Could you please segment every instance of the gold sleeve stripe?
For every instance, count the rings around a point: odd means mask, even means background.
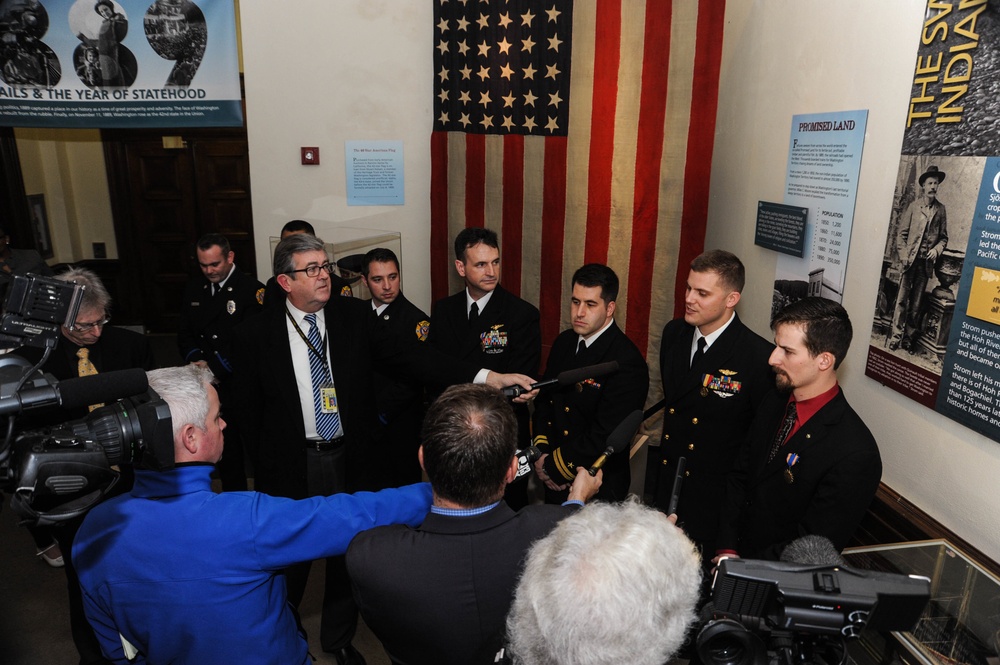
[[[552,455],[557,471],[567,480],[574,481],[575,475],[572,469],[568,467],[563,457],[561,447],[553,451]]]

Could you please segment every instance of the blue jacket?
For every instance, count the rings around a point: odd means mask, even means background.
[[[86,518],[73,544],[72,557],[80,578],[86,613],[107,657],[116,663],[128,664],[119,634],[140,651],[136,663],[241,663],[308,664],[307,644],[286,601],[285,577],[276,573],[292,564],[344,553],[356,533],[374,526],[401,523],[417,526],[423,521],[431,502],[430,485],[423,484],[373,493],[343,494],[294,501],[253,492],[213,493],[210,486],[211,465],[188,465],[166,472],[137,471],[133,491],[95,507]]]

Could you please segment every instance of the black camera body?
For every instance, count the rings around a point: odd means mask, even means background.
[[[37,366],[13,354],[0,354],[0,417],[7,417],[6,437],[0,444],[0,488],[12,493],[12,508],[26,523],[49,524],[77,517],[101,500],[117,482],[120,465],[131,465],[160,471],[174,467],[172,424],[168,406],[147,384],[144,371],[136,369],[60,381],[38,371],[58,342],[60,326],[74,323],[85,287],[50,278],[32,275],[15,277],[9,289],[0,326],[0,344],[7,346],[32,346],[47,349]],[[43,417],[55,420],[53,409],[77,407],[109,402],[83,418],[37,428]],[[36,427],[19,430],[17,418],[30,411]]]
[[[757,665],[803,663],[840,663],[846,652],[844,640],[858,637],[865,627],[880,631],[909,630],[917,621],[930,598],[930,581],[927,577],[895,574],[857,569],[842,565],[818,565],[730,558],[720,562],[713,585],[713,600],[702,615],[707,615],[697,638],[698,653],[705,665]]]

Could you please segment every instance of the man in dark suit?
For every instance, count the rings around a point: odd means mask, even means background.
[[[744,325],[735,311],[745,282],[745,268],[736,256],[723,250],[710,250],[692,260],[687,281],[684,316],[668,323],[662,333],[660,349],[660,369],[664,398],[663,437],[659,446],[651,448],[650,459],[656,484],[654,493],[656,506],[664,512],[668,509],[678,462],[681,457],[686,458],[686,472],[677,508],[678,522],[706,556],[706,561],[714,555],[719,516],[726,490],[726,479],[738,456],[748,428],[763,398],[774,387],[774,378],[767,361],[774,346]]]
[[[433,304],[431,313],[434,323],[427,341],[446,355],[498,372],[511,372],[531,376],[537,376],[541,355],[539,312],[536,307],[505,290],[499,285],[501,272],[498,239],[496,232],[483,228],[466,228],[457,235],[454,244],[456,272],[465,280],[466,288]],[[529,441],[530,418],[526,404],[514,407],[519,426],[518,444],[521,448]],[[522,478],[508,489],[507,500],[515,509],[527,504],[527,478]]]
[[[74,282],[86,288],[74,323],[71,327],[62,326],[58,344],[40,370],[51,374],[59,381],[106,372],[137,368],[152,370],[155,364],[150,344],[143,335],[129,330],[108,326],[111,298],[100,279],[92,271],[81,268],[71,268],[55,277],[63,281]],[[106,663],[95,635],[86,618],[77,573],[69,557],[64,556],[69,602],[70,623],[73,637],[82,664]],[[51,530],[61,549],[69,553],[83,517],[65,522]],[[72,410],[60,409],[45,413],[48,425],[83,417],[89,412],[87,406]],[[116,495],[131,490],[133,476],[131,466],[121,466],[122,474],[112,493]],[[35,364],[41,359],[43,350],[25,347],[16,352]],[[49,535],[47,530],[35,530],[32,534],[37,538]]]
[[[269,308],[239,327],[234,345],[234,377],[238,395],[237,412],[255,467],[255,489],[276,496],[298,498],[371,488],[374,484],[370,458],[377,420],[373,376],[376,365],[441,385],[472,381],[477,367],[447,361],[425,349],[412,346],[371,344],[373,319],[369,305],[355,298],[331,297],[330,265],[322,240],[308,234],[295,234],[278,243],[274,256],[275,279],[287,296],[284,306]],[[365,662],[351,644],[358,618],[341,556],[327,559],[326,588],[320,638],[323,650],[334,653],[339,664]],[[309,571],[309,563],[287,570],[289,601],[296,606],[301,599]],[[497,387],[514,384],[530,387],[529,377],[488,372],[487,381]]]
[[[769,393],[749,431],[748,444],[730,477],[725,510],[718,538],[719,556],[730,555],[777,560],[787,543],[807,534],[827,537],[839,551],[846,546],[865,513],[879,485],[882,467],[877,444],[866,425],[848,404],[838,384],[836,371],[848,351],[853,331],[847,312],[838,302],[812,296],[787,306],[772,322],[776,347],[770,358],[779,392]]]
[[[264,288],[259,281],[239,270],[234,263],[235,254],[225,236],[213,233],[202,236],[196,244],[196,256],[202,276],[188,280],[182,301],[177,339],[179,352],[183,360],[209,368],[218,380],[217,388],[224,409],[232,408],[234,397],[231,383],[232,373],[232,335],[237,325],[262,309]],[[239,428],[227,428],[224,435],[226,446],[222,458],[216,466],[224,491],[242,491],[247,489],[244,454]]]
[[[581,469],[572,486],[569,506],[529,506],[515,513],[502,499],[505,487],[517,474],[516,441],[517,425],[511,408],[499,392],[486,386],[461,385],[449,388],[430,406],[423,426],[420,460],[433,486],[433,506],[420,528],[378,528],[353,539],[346,560],[361,613],[395,664],[471,665],[492,662],[502,642],[505,619],[525,554],[531,544],[595,493],[602,480]]]
[[[565,371],[616,360],[619,366],[617,372],[560,388],[543,390],[536,400],[534,418],[534,443],[544,454],[535,463],[535,471],[546,486],[546,501],[554,504],[564,500],[566,490],[579,468],[589,468],[606,449],[608,436],[632,412],[643,408],[648,390],[648,367],[639,349],[618,327],[614,320],[619,281],[613,270],[602,264],[587,264],[576,271],[572,279],[571,314],[572,328],[562,332],[553,344],[542,380],[553,378]],[[619,502],[627,496],[631,478],[628,453],[611,455],[604,466],[605,480],[597,499]]]
[[[385,486],[395,487],[421,481],[421,471],[417,458],[420,425],[423,415],[424,394],[422,385],[418,381],[401,376],[390,376],[378,371],[375,377],[376,401],[380,426],[377,430],[377,448],[381,451],[378,463]],[[363,280],[371,295],[370,303],[374,320],[375,344],[421,344],[426,341],[430,325],[428,316],[404,296],[400,288],[400,271],[398,259],[393,251],[386,248],[375,248],[363,257],[362,268]]]

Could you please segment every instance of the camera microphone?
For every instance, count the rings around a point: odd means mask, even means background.
[[[124,370],[100,373],[91,376],[69,379],[53,384],[24,389],[12,396],[0,398],[0,416],[21,414],[27,411],[50,406],[60,406],[67,409],[114,401],[120,398],[144,393],[149,387],[145,371],[141,369]]]
[[[561,387],[613,373],[620,369],[617,361],[607,362],[562,372],[553,379],[549,379],[532,384],[530,390],[536,389],[553,385],[557,385]],[[507,397],[513,399],[529,391],[520,386],[514,385],[502,389],[502,394]]]
[[[639,409],[632,412],[612,431],[607,440],[607,448],[588,470],[590,476],[595,476],[598,470],[602,468],[609,456],[621,452],[626,449],[643,421],[643,411]]]

